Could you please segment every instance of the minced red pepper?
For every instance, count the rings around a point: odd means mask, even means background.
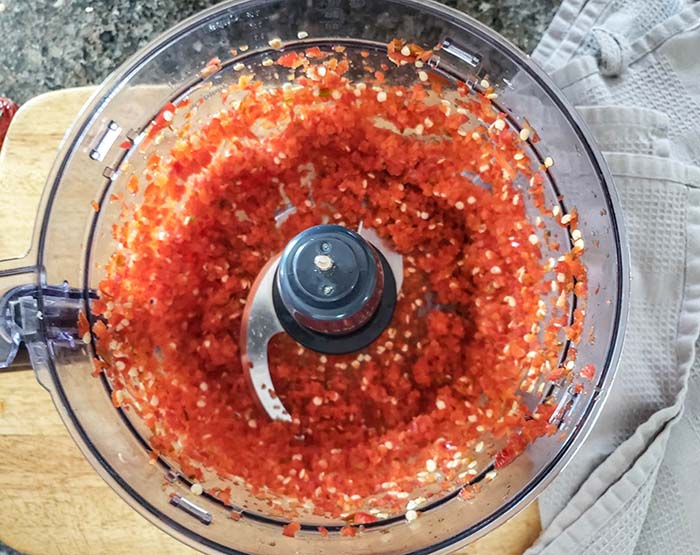
[[[375,522],[379,519],[375,516],[365,512],[358,512],[353,515],[352,520],[354,524],[367,524]]]
[[[352,526],[347,525],[343,527],[342,527],[340,531],[340,535],[342,536],[353,537],[357,534],[357,530],[356,528]]]
[[[297,532],[301,530],[301,524],[297,521],[292,521],[283,527],[283,535],[290,537],[294,537]]]
[[[591,364],[587,364],[582,368],[580,373],[582,377],[586,379],[591,380],[594,378],[595,373],[595,369],[594,365]]]
[[[435,90],[448,85],[421,74],[414,86],[391,85],[385,72],[355,83],[346,74],[351,64],[343,52],[325,52],[316,47],[299,54],[282,53],[278,68],[291,68],[294,85],[268,89],[246,74],[222,96],[226,107],[195,131],[173,125],[175,105],[164,106],[147,134],[150,145],[159,133],[176,134],[171,152],[151,157],[143,179],[129,177],[128,190],[144,194],[138,207],[125,210],[113,233],[121,248],[110,259],[93,311],[107,321],[94,327],[99,357],[95,371],[105,369],[115,389],[114,404],[129,403],[151,430],[151,447],[179,464],[185,474],[202,481],[202,467],[247,486],[252,493],[270,500],[291,499],[291,509],[274,509],[285,515],[303,509],[368,524],[387,512],[404,510],[407,493],[427,483],[466,481],[486,437],[501,445],[495,465],[502,468],[539,435],[552,432],[547,407],[532,414],[519,394],[558,367],[562,336],[578,341],[586,302],[579,302],[574,323],[569,322],[569,296],[575,291],[585,295],[585,270],[579,260],[582,249],[543,262],[538,227],[526,217],[524,195],[531,196],[544,215],[560,223],[565,216],[545,209],[542,174],[524,158],[522,141],[488,99],[460,84],[454,99],[435,101]],[[264,265],[299,231],[324,222],[373,228],[404,258],[403,284],[392,322],[377,341],[362,352],[339,356],[318,354],[300,346],[286,335],[277,335],[270,347],[270,366],[277,393],[293,417],[292,423],[271,421],[258,406],[240,359],[241,317],[251,285]],[[400,41],[390,44],[390,58],[399,65],[414,63],[422,73],[430,52]],[[577,217],[565,219],[578,246]],[[292,204],[285,220],[276,222],[274,215]],[[292,537],[300,528],[295,520],[284,529]],[[557,298],[551,310],[543,301],[552,291]],[[354,535],[358,529],[346,525],[341,534]]]

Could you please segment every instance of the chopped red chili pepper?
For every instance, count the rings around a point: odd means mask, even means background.
[[[84,311],[80,310],[78,318],[78,332],[81,337],[90,332],[90,326]]]
[[[366,524],[375,522],[379,519],[375,516],[365,512],[358,512],[353,515],[353,522],[356,524]]]
[[[357,530],[354,526],[347,525],[342,528],[341,528],[340,532],[341,536],[352,537],[353,537],[357,534]]]
[[[294,69],[304,64],[305,58],[296,52],[288,52],[283,55],[276,60],[277,64],[282,66]]]
[[[289,537],[295,537],[296,533],[301,530],[301,524],[297,521],[293,521],[284,526],[283,531],[283,535]]]
[[[132,194],[136,194],[138,192],[139,188],[138,183],[139,181],[137,176],[136,175],[132,175],[129,180],[127,184],[127,188],[128,192]]]
[[[594,379],[595,373],[595,366],[592,364],[586,364],[581,370],[580,375],[584,378],[590,380]]]
[[[290,500],[292,517],[311,503],[314,514],[350,517],[354,523],[373,523],[372,502],[387,512],[405,510],[405,493],[443,478],[442,489],[457,481],[461,468],[454,452],[482,451],[485,433],[505,443],[495,459],[500,469],[536,438],[553,431],[547,420],[553,408],[541,407],[534,415],[520,400],[518,388],[534,387],[538,377],[563,378],[556,370],[563,336],[578,342],[585,315],[583,298],[569,323],[569,295],[586,295],[586,277],[579,250],[564,254],[559,261],[543,261],[536,226],[528,219],[522,197],[528,195],[546,218],[555,215],[545,208],[542,174],[515,159],[523,143],[488,99],[462,86],[458,99],[434,103],[432,89],[450,86],[424,74],[410,87],[390,83],[389,74],[367,75],[366,83],[350,81],[347,56],[313,47],[302,54],[279,53],[277,65],[304,68],[291,87],[267,88],[247,74],[229,89],[224,108],[197,130],[170,127],[176,107],[165,105],[146,134],[149,139],[161,132],[174,135],[171,149],[148,157],[148,171],[140,178],[144,198],[137,207],[126,207],[112,234],[120,246],[109,260],[93,312],[102,317],[93,328],[97,341],[96,373],[104,368],[115,389],[114,404],[129,402],[151,431],[152,447],[179,464],[183,473],[201,483],[205,466],[224,479],[243,480],[250,492],[262,498]],[[271,422],[256,404],[239,352],[242,309],[259,271],[299,231],[323,222],[374,228],[404,259],[403,285],[391,324],[374,344],[359,354],[323,355],[304,349],[286,335],[277,335],[269,347],[269,361],[277,394],[294,417],[292,423]],[[401,41],[389,48],[420,66],[431,53]],[[292,204],[296,209],[280,222],[274,216]],[[294,520],[284,528],[293,537],[301,526]],[[553,291],[558,302],[550,309],[543,300]],[[345,525],[340,534],[354,536],[358,529]],[[128,179],[127,190],[138,191],[138,180]],[[516,177],[525,177],[526,191],[516,186]],[[574,238],[574,218],[568,228]]]

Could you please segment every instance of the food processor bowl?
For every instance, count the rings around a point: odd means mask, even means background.
[[[627,252],[620,212],[613,184],[602,157],[577,113],[544,73],[523,54],[498,35],[462,13],[427,0],[252,0],[224,2],[182,23],[134,55],[96,91],[65,138],[42,197],[32,248],[23,259],[0,261],[0,367],[9,365],[22,341],[27,346],[38,380],[49,392],[72,437],[99,474],[137,511],[169,534],[206,553],[267,554],[299,552],[324,554],[446,553],[470,543],[507,520],[533,500],[572,458],[596,420],[611,384],[620,353],[628,300]],[[527,141],[527,158],[545,168],[544,206],[564,214],[577,209],[579,230],[587,245],[582,257],[590,289],[577,358],[594,365],[595,371],[590,377],[548,379],[544,375],[522,393],[533,409],[544,402],[556,407],[550,420],[558,432],[538,439],[490,480],[493,464],[485,454],[467,483],[481,486],[469,500],[460,495],[464,484],[457,484],[420,506],[420,517],[409,524],[401,513],[366,524],[353,538],[341,533],[344,522],[308,514],[300,517],[301,530],[293,538],[281,533],[287,521],[242,487],[234,487],[227,503],[208,491],[193,496],[192,484],[174,463],[152,451],[147,427],[134,416],[113,403],[111,383],[103,374],[93,378],[94,339],[78,327],[81,312],[95,325],[90,303],[97,297],[104,264],[118,247],[110,232],[123,207],[108,200],[128,190],[128,174],[146,171],[148,156],[169,151],[175,137],[150,135],[165,107],[186,99],[197,108],[189,122],[197,130],[222,109],[221,92],[239,78],[238,67],[251,68],[266,86],[282,86],[286,78],[265,60],[285,52],[342,45],[350,57],[366,51],[371,60],[386,56],[387,44],[398,37],[435,49],[427,65],[449,83],[463,82],[475,94],[483,94],[486,80],[494,103],[512,129],[536,129],[536,138]],[[556,226],[548,232],[565,250],[575,248],[566,227]],[[411,73],[387,71],[387,81],[411,83]],[[528,215],[534,220],[538,213],[524,186],[523,195]],[[570,341],[561,342],[561,360],[565,360]],[[244,515],[232,520],[231,510]],[[205,486],[218,483],[215,476]],[[545,257],[563,254],[543,252]]]

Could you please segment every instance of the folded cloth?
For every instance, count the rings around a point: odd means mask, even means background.
[[[678,0],[590,0],[571,23],[571,30],[552,53],[547,47],[535,48],[532,58],[548,71],[559,86],[576,105],[622,105],[656,109],[670,117],[669,138],[674,157],[682,161],[700,164],[700,67],[697,56],[700,51],[700,2],[688,6]],[[558,13],[552,23],[555,30],[564,25],[563,17]],[[553,43],[549,29],[542,40],[545,45]],[[650,25],[664,15],[670,15],[666,19]],[[621,11],[610,11],[619,4]],[[570,0],[575,5],[582,0]],[[650,13],[657,16],[650,20]],[[668,4],[663,10],[661,4]]]
[[[671,17],[680,13],[693,4],[693,0],[565,0],[560,6],[546,31],[533,51],[532,56],[542,68],[549,72],[559,69],[574,58],[587,54],[597,56],[600,60],[602,74],[615,70],[614,62],[619,56],[607,54],[603,51],[617,41],[621,45],[637,40],[655,27],[668,21]],[[623,64],[618,70],[625,69]]]
[[[571,0],[564,3],[533,57],[551,73],[555,81],[575,103],[600,143],[619,192],[628,234],[631,263],[630,313],[620,367],[609,398],[595,427],[576,457],[539,499],[544,532],[527,554],[591,554],[596,553],[697,555],[700,551],[700,361],[696,357],[700,327],[700,168],[688,163],[700,162],[700,6],[677,1]]]
[[[581,106],[577,108],[592,131],[601,150],[605,152],[621,152],[652,155],[660,157],[670,157],[670,142],[668,138],[670,119],[664,112],[631,106],[594,106]]]

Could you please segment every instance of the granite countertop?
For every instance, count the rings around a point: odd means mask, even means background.
[[[216,4],[217,0],[112,0],[108,2],[90,0],[0,0],[0,96],[7,96],[20,103],[49,90],[98,83],[129,56],[150,40],[179,21],[207,7]],[[502,34],[526,52],[533,49],[556,10],[560,0],[440,0],[445,4],[455,7],[471,15]]]
[[[8,96],[20,104],[45,91],[98,83],[141,46],[179,21],[218,2],[214,0],[112,0],[108,2],[87,0],[0,0],[0,96]],[[439,0],[445,4],[460,9],[502,34],[527,53],[533,49],[554,14],[561,0]],[[12,555],[16,553],[0,543],[0,555]]]

